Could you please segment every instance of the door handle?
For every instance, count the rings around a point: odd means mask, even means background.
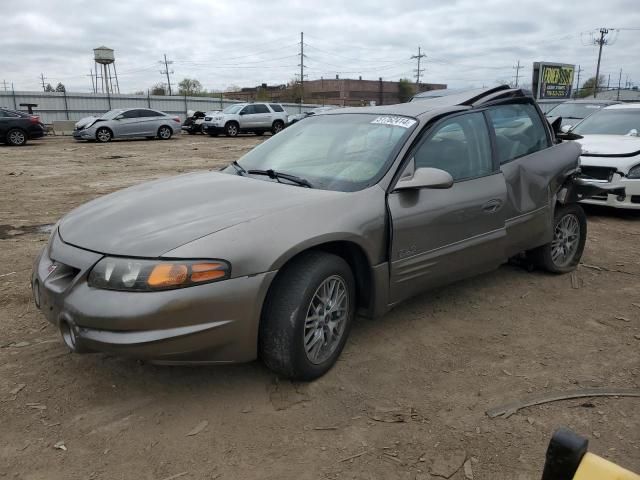
[[[502,205],[502,201],[498,199],[492,199],[485,203],[482,207],[483,212],[488,213],[494,213],[498,211],[501,207]]]

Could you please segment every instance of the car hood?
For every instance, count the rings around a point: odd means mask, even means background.
[[[158,257],[167,252],[199,238],[231,227],[244,222],[249,222],[267,214],[280,213],[291,207],[299,207],[313,201],[340,193],[330,191],[310,189],[253,178],[242,177],[218,172],[208,172],[184,175],[142,184],[96,199],[72,211],[60,221],[59,233],[64,242],[86,249],[106,254],[142,257]]]
[[[581,164],[591,166],[607,166],[625,170],[638,163],[640,155],[640,137],[617,135],[586,135],[577,141],[582,146]]]

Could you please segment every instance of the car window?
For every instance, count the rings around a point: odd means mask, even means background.
[[[144,117],[157,117],[162,116],[164,115],[154,110],[150,110],[146,109],[147,110],[139,110],[140,114],[139,116]]]
[[[583,119],[598,111],[607,105],[606,104],[592,103],[578,103],[566,102],[559,105],[547,112],[547,116],[552,117],[561,117],[566,120],[570,119],[577,120]]]
[[[136,109],[132,109],[134,110],[129,110],[123,113],[122,112],[122,117],[128,119],[133,118],[137,118],[141,116],[141,112],[145,112],[144,111]]]
[[[640,130],[640,108],[617,109],[604,109],[585,119],[574,128],[572,132],[582,135],[594,134],[617,135],[637,135]]]
[[[228,107],[226,107],[223,111],[223,113],[232,114],[237,114],[242,109],[243,105],[232,105]]]
[[[247,105],[239,112],[242,114],[251,114],[255,113],[254,105]]]
[[[17,118],[20,116],[11,112],[0,110],[0,118]]]
[[[269,105],[274,112],[283,112],[284,110],[282,106],[277,104],[269,104]]]
[[[549,146],[549,141],[542,120],[534,106],[530,104],[510,104],[490,107],[488,111],[496,136],[496,145],[499,159],[501,164],[505,163],[517,158],[534,153]]]
[[[489,134],[484,115],[480,112],[455,116],[441,123],[436,128],[417,149],[414,155],[416,168],[428,167],[437,168],[449,172],[455,180],[462,180],[486,175],[494,172]]]
[[[256,104],[252,106],[254,107],[254,113],[259,113],[261,114],[266,113],[270,113],[270,112],[267,106],[263,104]]]

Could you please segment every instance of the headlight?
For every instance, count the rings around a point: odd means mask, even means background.
[[[109,257],[105,257],[94,266],[88,278],[88,283],[91,287],[114,290],[135,291],[143,292],[174,289],[209,283],[229,278],[231,269],[229,263],[221,260],[162,260],[164,261]]]
[[[627,175],[627,178],[636,179],[640,179],[640,164],[638,164],[630,169]]]

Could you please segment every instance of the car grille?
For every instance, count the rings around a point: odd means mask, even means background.
[[[581,168],[581,177],[587,179],[595,179],[600,180],[611,181],[614,173],[616,172],[616,168],[605,167],[583,166]]]
[[[212,119],[212,117],[205,117],[204,120],[207,121],[211,121]]]

